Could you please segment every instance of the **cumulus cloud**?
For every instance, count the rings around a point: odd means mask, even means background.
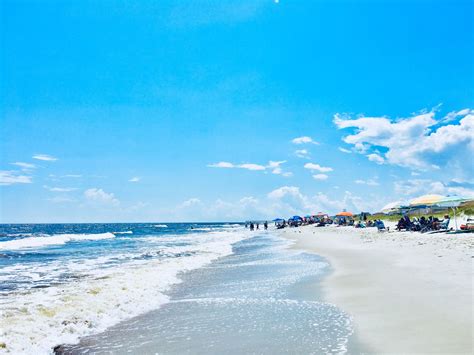
[[[298,157],[301,158],[309,159],[310,158],[310,154],[308,150],[306,149],[298,149],[300,150],[295,150],[294,154]]]
[[[270,220],[276,217],[282,217],[287,218],[293,215],[303,215],[324,212],[332,214],[345,209],[355,212],[365,211],[369,211],[373,204],[379,202],[372,199],[362,198],[353,194],[348,191],[343,192],[342,198],[334,198],[329,194],[319,193],[313,196],[306,195],[296,186],[282,186],[269,192],[260,198],[252,196],[246,196],[233,201],[227,201],[219,198],[214,201],[203,201],[196,197],[187,200],[181,203],[173,210],[168,212],[175,215],[175,219],[186,221],[195,220],[219,220],[223,221],[261,219],[265,219]]]
[[[32,183],[32,178],[31,176],[23,175],[20,173],[16,171],[0,171],[0,185],[5,185],[24,184],[28,184]]]
[[[317,174],[313,175],[313,178],[316,180],[326,180],[328,179],[328,175],[324,174]]]
[[[386,161],[380,155],[376,153],[371,153],[373,154],[368,154],[367,156],[370,162],[371,161],[372,161],[378,164],[382,164]]]
[[[270,171],[272,174],[285,176],[287,177],[293,174],[289,172],[284,172],[281,165],[287,162],[285,161],[269,161],[267,165],[263,165],[251,163],[236,164],[229,162],[221,161],[223,162],[213,163],[206,166],[213,168],[236,169],[244,169],[252,171]]]
[[[142,179],[139,177],[133,177],[131,178],[127,181],[132,182],[134,182],[135,183],[140,181]]]
[[[50,155],[44,154],[36,154],[31,158],[43,161],[55,161],[59,160],[57,158]]]
[[[115,197],[113,193],[108,193],[103,190],[104,189],[96,188],[91,188],[86,190],[85,189],[84,196],[87,201],[102,204],[104,205],[117,206],[120,204],[120,201]]]
[[[306,163],[304,166],[305,169],[308,169],[312,171],[318,171],[322,173],[334,171],[333,170],[331,167],[324,167],[314,163]]]
[[[435,110],[395,120],[384,117],[361,117],[354,119],[346,115],[336,114],[333,121],[339,129],[354,129],[353,134],[346,135],[343,139],[347,144],[351,144],[358,153],[365,154],[370,160],[380,164],[385,163],[421,170],[430,170],[436,167],[443,167],[464,161],[474,153],[474,115],[472,110],[465,109],[450,115],[448,122],[457,121],[447,125],[446,117],[439,120],[435,119]]]
[[[319,144],[318,142],[314,141],[311,137],[307,136],[301,136],[303,137],[298,137],[293,139],[292,142],[294,144],[300,145],[301,144]]]

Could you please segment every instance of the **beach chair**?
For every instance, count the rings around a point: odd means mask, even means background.
[[[384,232],[389,230],[385,227],[385,226],[383,222],[384,221],[378,221],[377,220],[376,225],[378,232]]]

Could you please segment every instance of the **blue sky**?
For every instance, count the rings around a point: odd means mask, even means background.
[[[341,209],[377,211],[386,203],[429,193],[474,195],[473,155],[474,151],[473,10],[472,1],[295,1],[288,0],[155,2],[147,1],[8,1],[1,1],[0,160],[0,222],[184,221],[237,220],[286,216],[296,213],[335,212]]]

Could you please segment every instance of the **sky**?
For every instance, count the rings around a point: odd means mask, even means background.
[[[377,0],[133,1],[34,1],[0,1],[0,223],[207,221],[233,221],[289,217],[295,214],[377,211],[389,202],[402,201],[427,193],[474,197],[474,110],[473,1]]]

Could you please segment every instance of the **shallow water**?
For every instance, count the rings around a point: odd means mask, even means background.
[[[321,301],[321,296],[311,287],[329,272],[329,264],[318,256],[290,249],[290,242],[265,232],[259,232],[233,244],[233,253],[200,268],[179,276],[182,281],[166,293],[170,300],[158,309],[122,322],[101,333],[83,338],[79,344],[61,347],[63,353],[148,353],[171,354],[248,353],[252,354],[301,353],[310,354],[354,352],[355,344],[351,319],[337,307]]]
[[[98,333],[120,322],[159,308],[171,299],[166,293],[171,286],[180,282],[179,274],[202,267],[221,257],[232,254],[232,244],[248,237],[248,233],[242,226],[225,224],[57,224],[53,225],[0,225],[0,342],[6,345],[0,352],[48,354],[56,344],[77,342],[80,337]]]

